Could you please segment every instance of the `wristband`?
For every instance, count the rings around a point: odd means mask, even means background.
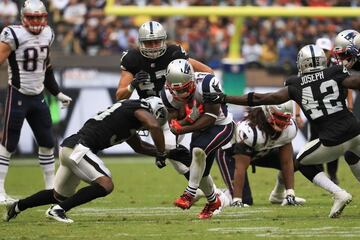
[[[253,99],[254,92],[249,92],[247,95],[247,105],[250,106],[254,106]]]
[[[299,117],[300,117],[300,114],[297,114],[294,116]]]

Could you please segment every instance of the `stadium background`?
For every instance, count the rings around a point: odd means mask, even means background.
[[[189,17],[111,16],[105,14],[106,0],[52,0],[46,1],[49,11],[49,23],[55,31],[56,38],[51,50],[51,56],[57,79],[64,92],[72,97],[74,101],[69,109],[61,109],[53,98],[49,97],[56,134],[59,140],[78,130],[87,119],[113,102],[120,74],[120,55],[122,51],[136,46],[138,27],[146,20],[153,19],[163,24],[167,30],[169,41],[181,44],[188,52],[190,56],[207,64],[215,70],[218,77],[223,80],[225,92],[233,94],[241,94],[249,90],[270,91],[282,85],[286,77],[297,72],[296,65],[296,53],[303,45],[315,42],[317,37],[328,37],[333,40],[337,33],[345,29],[359,29],[360,18],[324,17],[246,17],[241,26],[241,37],[236,44],[239,48],[235,54],[242,57],[229,62],[228,60],[232,37],[236,31],[236,18],[223,16]],[[307,1],[293,0],[226,0],[222,1],[200,0],[171,0],[167,1],[151,0],[114,0],[115,6],[135,5],[140,7],[147,6],[159,6],[159,10],[165,6],[185,7],[190,6],[282,6],[291,8],[303,6],[318,7],[344,6],[355,8],[359,5],[358,1],[342,0],[311,0]],[[23,1],[1,0],[0,5],[0,29],[9,24],[20,23],[20,7]],[[30,128],[25,124],[18,149],[19,154],[31,154],[36,152],[36,145],[33,140]],[[0,68],[0,116],[2,119],[7,83],[7,67],[4,63]],[[124,144],[106,151],[114,154],[131,152],[127,146]],[[306,131],[302,131],[295,140],[295,151],[305,143]],[[237,120],[242,117],[244,108],[231,106]],[[355,97],[354,110],[359,117],[359,104]]]

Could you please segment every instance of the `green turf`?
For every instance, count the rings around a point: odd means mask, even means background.
[[[112,173],[115,185],[115,190],[111,195],[71,210],[68,214],[75,222],[69,225],[56,222],[46,219],[44,213],[47,208],[45,206],[27,210],[9,223],[0,222],[0,239],[8,240],[15,239],[104,239],[184,239],[188,240],[231,239],[360,239],[358,200],[360,193],[359,186],[344,162],[340,163],[340,185],[353,194],[353,201],[344,211],[340,219],[329,219],[328,214],[332,204],[331,196],[326,192],[316,187],[303,178],[300,173],[296,174],[296,194],[307,199],[306,205],[298,207],[285,207],[270,205],[267,200],[275,181],[276,171],[261,168],[257,168],[257,174],[249,174],[255,205],[245,209],[237,209],[227,208],[219,215],[210,220],[198,220],[195,215],[201,211],[205,201],[201,200],[189,210],[183,211],[172,206],[173,200],[180,195],[186,186],[186,180],[175,173],[174,169],[170,166],[160,170],[153,164],[153,159],[143,158],[119,157],[104,160]],[[23,197],[41,189],[43,185],[40,170],[35,160],[29,161],[20,161],[12,160],[6,184],[7,191],[10,195]],[[224,186],[215,163],[212,172],[213,177],[220,188]]]

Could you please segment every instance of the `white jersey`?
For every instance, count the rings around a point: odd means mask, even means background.
[[[216,88],[222,89],[218,79],[212,74],[201,72],[195,72],[195,80],[196,88],[194,94],[194,98],[198,104],[203,104],[203,92],[216,92]],[[168,89],[164,88],[161,93],[161,97],[164,104],[167,108],[178,109],[183,109],[185,106],[185,102],[181,101],[174,98]],[[233,118],[232,113],[228,112],[226,104],[222,104],[219,112],[218,116],[213,116],[216,117],[215,125],[226,125],[232,122]]]
[[[286,144],[291,142],[296,136],[298,129],[293,119],[291,119],[291,124],[286,127],[281,133],[279,137],[275,139],[271,139],[269,138],[266,142],[266,138],[262,131],[259,130],[258,127],[251,127],[248,120],[243,121],[237,123],[236,128],[235,134],[236,138],[236,143],[243,143],[254,150],[256,152],[261,152],[269,150],[275,148],[283,146]]]
[[[5,27],[1,33],[0,37],[0,41],[6,43],[11,47],[12,51],[8,58],[8,66],[9,84],[20,91],[22,93],[26,95],[38,95],[43,91],[44,87],[43,81],[44,82],[46,67],[49,55],[49,49],[54,39],[54,34],[52,30],[49,26],[46,26],[40,34],[36,35],[29,33],[23,25],[12,25],[11,26]]]

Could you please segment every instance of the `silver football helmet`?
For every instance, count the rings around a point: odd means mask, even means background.
[[[279,105],[265,105],[261,106],[262,109],[269,124],[273,127],[275,131],[280,131],[284,130],[287,126],[291,124],[290,118],[291,119],[292,118],[293,110],[293,104],[292,100],[287,102]]]
[[[47,18],[48,14],[45,6],[43,2],[39,0],[26,0],[23,5],[21,9],[21,20],[24,27],[30,32],[34,34],[38,34],[43,30],[46,25],[47,27]]]
[[[192,96],[195,90],[194,71],[192,65],[185,59],[176,59],[169,63],[167,68],[165,76],[166,80],[166,86],[175,97],[180,99],[185,100]]]
[[[348,46],[352,44],[354,44],[356,48],[360,49],[360,44],[359,37],[360,33],[355,30],[351,29],[348,29],[341,32],[336,36],[334,46],[333,53],[334,51],[335,56],[339,63],[347,67],[347,68],[351,68],[356,61],[357,59],[353,56],[347,53],[346,51]],[[357,39],[356,41],[354,40]]]
[[[161,24],[155,21],[150,21],[141,25],[138,32],[138,37],[139,49],[142,55],[147,58],[154,59],[155,59],[163,55],[166,51],[167,46],[166,45],[166,41],[167,35],[165,30]],[[153,42],[148,42],[150,41],[158,41],[158,45],[157,43],[156,46],[152,46]]]
[[[160,125],[161,126],[165,124],[167,122],[168,118],[168,112],[165,106],[162,101],[159,97],[152,96],[145,99],[143,100],[146,101],[148,103],[151,109],[151,112],[159,123]]]
[[[323,50],[319,47],[315,45],[311,44],[312,45],[307,45],[302,48],[301,49],[298,53],[297,58],[297,65],[300,75],[307,73],[309,73],[319,71],[326,68],[327,64],[327,59],[325,54]]]

